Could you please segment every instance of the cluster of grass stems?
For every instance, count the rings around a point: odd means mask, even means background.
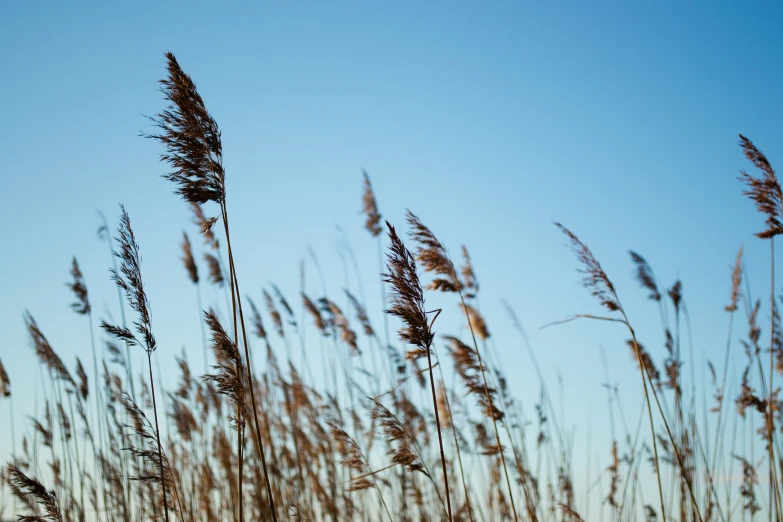
[[[162,389],[153,354],[158,348],[142,276],[140,248],[124,207],[114,238],[105,219],[101,231],[112,255],[112,278],[117,287],[121,322],[95,324],[87,284],[75,258],[71,268],[74,313],[87,318],[84,334],[92,350],[72,368],[62,360],[30,312],[24,318],[38,360],[41,397],[17,446],[11,377],[0,361],[0,411],[7,407],[13,454],[3,472],[0,510],[30,521],[182,521],[320,520],[579,521],[598,514],[600,520],[724,521],[783,520],[781,414],[774,373],[783,373],[783,339],[774,292],[774,237],[781,232],[782,191],[767,158],[743,135],[739,146],[762,175],[740,174],[746,192],[766,219],[766,230],[756,235],[770,243],[769,332],[762,339],[761,300],[752,300],[740,249],[731,275],[726,313],[727,339],[723,360],[708,363],[713,388],[697,391],[693,356],[682,353],[681,322],[689,320],[681,282],[663,286],[641,254],[630,252],[637,280],[657,307],[665,343],[662,370],[639,340],[613,283],[587,245],[565,226],[557,223],[577,257],[585,286],[596,297],[606,315],[578,314],[558,322],[594,319],[625,330],[644,401],[644,415],[629,425],[616,387],[606,385],[612,440],[602,442],[603,464],[587,450],[584,482],[574,476],[574,434],[562,426],[530,342],[510,306],[508,320],[515,326],[540,386],[533,423],[524,418],[520,402],[511,395],[486,318],[480,311],[478,281],[465,246],[456,265],[448,250],[415,214],[407,212],[407,237],[382,218],[366,172],[362,202],[368,231],[377,242],[384,310],[379,324],[371,321],[362,292],[328,296],[322,273],[323,296],[308,296],[302,274],[299,314],[275,285],[262,292],[259,307],[240,285],[233,254],[220,131],[191,80],[172,54],[167,54],[168,76],[160,82],[168,106],[150,121],[158,132],[146,136],[163,145],[162,161],[172,169],[165,176],[191,209],[203,239],[208,277],[202,277],[189,236],[183,236],[182,261],[195,290],[194,311],[200,314],[204,375],[194,375],[185,354],[180,357],[177,389]],[[747,363],[738,371],[730,366],[736,312],[745,316],[749,330],[741,345]],[[440,314],[458,313],[465,325],[464,336],[436,334],[434,328]],[[429,309],[424,298],[433,291],[452,295],[454,310]],[[203,284],[214,285],[226,300],[205,309],[201,298]],[[135,350],[144,350],[147,366],[134,372],[130,362]],[[388,315],[400,324],[397,336],[390,333]]]

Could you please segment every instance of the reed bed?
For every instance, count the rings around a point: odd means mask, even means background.
[[[155,342],[154,307],[144,290],[142,256],[145,239],[136,237],[124,206],[114,235],[106,221],[100,229],[111,250],[111,274],[118,291],[119,322],[103,317],[96,326],[87,280],[75,258],[70,268],[73,312],[88,319],[85,334],[92,348],[72,365],[65,364],[30,311],[24,319],[39,367],[41,405],[22,426],[14,425],[14,395],[28,392],[0,360],[0,414],[13,442],[1,480],[0,512],[27,521],[168,521],[195,522],[262,520],[343,521],[515,521],[649,520],[676,521],[783,520],[781,497],[783,419],[777,380],[783,371],[783,335],[774,284],[774,237],[782,232],[783,193],[769,160],[747,137],[739,136],[739,147],[760,175],[740,172],[744,192],[765,218],[765,229],[756,235],[770,244],[771,285],[767,302],[751,299],[740,248],[727,281],[726,325],[728,332],[723,359],[708,362],[710,389],[697,388],[693,360],[683,353],[681,321],[688,321],[683,282],[662,283],[641,253],[630,252],[630,266],[659,319],[666,345],[654,351],[641,343],[615,285],[587,244],[571,228],[555,223],[575,255],[584,286],[604,310],[603,315],[579,312],[553,324],[585,319],[624,329],[631,358],[628,371],[637,373],[645,414],[634,427],[620,408],[619,389],[606,386],[612,439],[587,442],[602,453],[603,463],[574,453],[573,432],[565,427],[536,359],[536,349],[509,305],[509,317],[485,317],[480,310],[478,274],[464,245],[457,260],[415,213],[408,211],[405,224],[393,224],[383,220],[368,173],[363,173],[361,205],[369,238],[377,242],[382,310],[368,310],[363,293],[309,295],[302,276],[300,296],[291,301],[273,284],[256,296],[240,285],[232,246],[221,132],[194,84],[170,52],[161,90],[168,105],[150,120],[155,131],[144,136],[158,143],[174,191],[189,205],[203,243],[182,235],[182,274],[195,286],[192,309],[201,324],[203,375],[195,374],[185,353],[177,358],[178,385],[163,387],[154,353],[171,349]],[[503,320],[516,327],[541,390],[537,397],[514,398],[489,327]],[[439,332],[437,318],[451,314],[466,326],[461,332]],[[436,292],[453,301],[453,309],[432,309],[425,303]],[[745,317],[748,331],[741,343],[732,343],[737,313]],[[738,382],[731,382],[730,362],[737,351],[745,357]],[[147,366],[133,371],[130,353],[145,353]],[[575,458],[587,461],[584,477],[575,476]],[[214,287],[215,302],[203,299],[203,287]],[[615,415],[621,418],[624,434],[615,431]],[[531,404],[532,420],[522,409],[523,400]],[[692,375],[683,375],[686,359]]]

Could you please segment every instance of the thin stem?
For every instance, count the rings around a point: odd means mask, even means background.
[[[451,408],[442,368],[442,367],[439,363],[438,365],[441,381],[443,385],[445,402],[450,420],[449,424],[451,425],[456,451],[458,459],[463,486],[469,518],[471,522],[474,522],[473,517],[467,484],[465,478],[462,460],[453,414]]]
[[[125,343],[126,353],[126,361],[127,365],[126,369],[127,377],[131,390],[131,395],[135,403],[136,401],[135,388],[133,382],[133,375],[130,351],[130,343],[126,341]],[[106,239],[112,261],[114,273],[118,273],[116,260],[116,256],[114,255],[112,235],[108,232],[110,231],[106,218],[102,212],[99,213],[104,223],[104,227],[106,231]],[[127,329],[126,315],[124,309],[124,303],[121,290],[119,286],[117,286],[117,292],[121,315],[122,326]]]
[[[769,454],[769,504],[770,518],[772,513],[772,508],[773,486],[774,488],[774,493],[776,514],[779,516],[781,508],[780,505],[781,500],[777,481],[774,450],[773,410],[774,406],[773,395],[774,391],[773,386],[773,375],[774,363],[773,359],[775,344],[775,309],[776,311],[774,288],[775,281],[774,258],[774,235],[770,239],[770,347],[769,358],[769,374],[767,423],[769,440],[768,442]]]
[[[163,497],[165,518],[166,522],[169,522],[168,507],[166,488],[166,481],[164,473],[162,450],[159,427],[154,382],[152,371],[151,351],[148,351],[148,362],[153,410],[155,422],[156,437],[157,441],[160,472]]]
[[[201,318],[202,313],[203,309],[200,285],[199,283],[196,283],[196,288],[197,298],[199,317],[199,321],[202,339],[203,352],[204,374],[209,373],[208,358],[208,352],[204,322]]]
[[[449,521],[453,521],[450,499],[450,494],[446,464],[443,444],[441,430],[435,387],[434,374],[432,369],[431,346],[427,345],[427,355],[429,367],[429,372],[434,412],[435,416],[441,460],[444,482]],[[433,323],[441,311],[439,309],[432,321]]]
[[[645,377],[645,366],[642,357],[635,335],[634,331],[627,319],[624,312],[621,311],[625,319],[625,323],[631,334],[638,363],[640,370],[648,416],[650,426],[658,487],[660,507],[663,522],[666,522],[666,517],[660,471],[660,463],[658,455],[652,410],[648,392],[647,381]],[[673,445],[676,447],[676,443]]]
[[[452,275],[454,281],[457,288],[463,310],[470,330],[479,365],[479,371],[482,377],[483,385],[486,398],[490,407],[492,403],[487,382],[482,358],[479,352],[478,345],[473,327],[464,297],[460,287],[459,280],[454,270],[453,264],[450,263]],[[508,491],[515,522],[517,522],[518,518],[515,506],[511,484],[508,472],[504,453],[503,452],[496,420],[494,412],[490,411],[492,418],[495,435],[507,484]],[[537,519],[534,511],[531,515],[532,520],[536,521]],[[523,486],[527,495],[526,481],[523,480]]]
[[[255,431],[256,441],[258,445],[266,486],[273,522],[277,522],[277,515],[271,488],[271,484],[266,463],[263,442],[261,438],[256,402],[254,381],[252,372],[248,370],[248,382],[250,391]],[[227,219],[227,212],[225,202],[223,202],[221,206],[227,242],[227,246],[229,257],[229,262],[232,280],[232,298],[236,298],[239,311],[239,319],[242,325],[242,333],[245,358],[249,363],[250,359],[246,331],[243,314],[241,299],[230,240],[229,226]],[[237,327],[235,310],[234,330],[236,340]]]

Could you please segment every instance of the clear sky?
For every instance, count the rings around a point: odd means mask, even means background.
[[[200,339],[193,290],[179,262],[181,231],[187,229],[201,249],[187,209],[162,177],[159,145],[138,135],[152,130],[146,118],[165,107],[156,83],[165,73],[164,51],[172,51],[193,79],[222,130],[233,239],[241,285],[259,301],[262,286],[274,281],[297,304],[299,265],[310,245],[320,256],[332,294],[346,286],[337,246],[341,227],[356,252],[368,301],[378,311],[377,252],[360,216],[361,168],[370,172],[383,216],[402,227],[405,208],[413,209],[453,252],[467,244],[481,283],[481,302],[513,386],[531,416],[538,385],[527,357],[499,302],[509,299],[526,326],[555,396],[558,373],[564,380],[566,425],[577,427],[576,448],[583,447],[590,415],[594,440],[605,440],[606,411],[599,348],[606,350],[611,376],[627,394],[626,411],[638,414],[638,375],[624,342],[625,333],[610,324],[573,323],[540,331],[539,326],[574,313],[601,311],[579,284],[575,260],[551,221],[561,221],[588,243],[614,282],[643,343],[660,363],[664,356],[658,311],[633,280],[628,248],[645,254],[666,287],[681,277],[693,328],[693,347],[698,359],[720,359],[725,343],[730,266],[744,243],[754,297],[768,294],[768,245],[753,236],[764,222],[741,192],[737,169],[750,168],[737,145],[737,133],[747,134],[775,165],[782,165],[783,6],[776,2],[440,2],[252,2],[166,2],[3,2],[0,6],[0,145],[3,225],[0,229],[0,358],[11,373],[19,422],[31,411],[36,365],[21,315],[28,308],[68,364],[78,354],[89,360],[87,321],[68,310],[70,257],[79,258],[98,314],[118,313],[106,246],[96,236],[99,208],[116,228],[120,201],[127,206],[139,242],[161,363],[168,365],[184,345],[199,362]],[[436,328],[443,333],[460,333],[462,323],[453,299],[431,298],[447,307]],[[0,428],[0,456],[8,454],[9,434]],[[307,282],[314,295],[319,286],[311,263]],[[0,403],[1,426],[8,410]]]

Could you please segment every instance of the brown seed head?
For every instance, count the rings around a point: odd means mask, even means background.
[[[45,486],[34,477],[30,477],[23,473],[20,468],[13,464],[9,464],[7,469],[9,477],[9,482],[11,489],[13,495],[26,504],[29,496],[44,509],[44,516],[20,516],[19,520],[27,520],[33,522],[38,521],[42,521],[62,522],[63,520],[55,490],[47,490]]]
[[[466,297],[474,297],[478,291],[479,285],[475,274],[470,256],[466,246],[462,245],[462,252],[464,263],[460,270],[462,275],[465,289],[467,290]]]
[[[193,256],[191,244],[186,233],[183,230],[182,259],[189,277],[192,283],[198,284],[199,280],[198,268],[196,264]]]
[[[138,320],[134,323],[138,334],[143,338],[140,342],[126,327],[113,326],[103,322],[101,326],[110,334],[124,341],[140,345],[149,353],[156,349],[156,343],[151,326],[149,301],[146,296],[142,279],[141,268],[141,255],[133,232],[128,214],[121,204],[121,217],[116,240],[120,250],[113,252],[121,261],[120,272],[111,270],[112,277],[116,284],[124,293],[131,308],[138,313]]]
[[[762,172],[762,178],[755,178],[743,170],[739,178],[746,186],[746,190],[742,193],[753,200],[758,211],[767,216],[766,222],[767,228],[756,235],[761,238],[770,238],[783,232],[783,224],[779,221],[783,210],[783,194],[775,173],[765,155],[747,138],[740,134],[739,143],[748,159]]]
[[[204,258],[207,263],[209,270],[209,280],[214,284],[221,287],[224,285],[225,281],[219,260],[213,255],[208,253],[204,253]]]
[[[736,259],[731,275],[732,285],[730,299],[730,303],[725,308],[726,311],[731,312],[736,311],[739,298],[742,278],[742,271],[743,267],[742,263],[743,253],[743,247],[740,247]]]
[[[580,241],[576,235],[559,223],[554,223],[568,238],[572,249],[583,266],[579,271],[585,275],[582,281],[583,286],[591,291],[591,294],[599,300],[601,304],[610,311],[616,311],[621,310],[618,296],[612,283],[603,270],[600,264],[586,245]]]
[[[653,272],[651,268],[643,256],[633,251],[629,252],[633,262],[636,266],[636,270],[635,277],[642,287],[648,289],[650,293],[649,298],[656,301],[661,301],[661,295],[656,284]]]
[[[10,379],[8,374],[1,361],[0,362],[0,397],[6,398],[11,396],[11,392],[10,387]]]
[[[162,133],[145,135],[158,141],[165,146],[166,152],[161,155],[161,160],[171,166],[173,171],[163,176],[176,184],[176,193],[182,196],[187,202],[201,204],[211,201],[223,204],[225,196],[225,175],[222,163],[222,151],[221,134],[216,122],[208,112],[191,78],[183,72],[173,54],[166,52],[168,77],[160,81],[165,99],[170,102],[168,107],[150,120]]]
[[[373,237],[377,237],[382,231],[380,224],[381,216],[377,208],[377,204],[368,174],[363,170],[363,179],[364,189],[362,198],[363,210],[366,216],[365,228],[370,232]]]
[[[75,256],[72,261],[71,274],[73,278],[73,282],[67,284],[74,294],[76,301],[69,306],[77,313],[83,315],[90,313],[91,308],[88,296],[88,291],[81,271]]]
[[[212,228],[217,219],[218,218],[206,218],[203,212],[201,205],[197,203],[191,203],[190,206],[193,213],[193,222],[199,229],[202,233],[206,244],[216,251],[219,249],[219,245],[218,241],[214,235]]]
[[[418,217],[408,210],[406,214],[406,219],[410,227],[410,235],[418,244],[416,258],[422,265],[425,271],[432,273],[437,277],[428,285],[427,289],[446,292],[456,292],[461,289],[462,285],[457,278],[455,268],[444,247],[431,231],[422,223]]]
[[[418,348],[420,352],[427,353],[432,342],[433,336],[429,326],[424,308],[424,298],[413,255],[408,251],[392,225],[386,221],[391,245],[387,254],[387,272],[383,277],[385,282],[391,284],[392,288],[391,306],[386,312],[399,318],[403,321],[405,326],[399,330],[400,339]]]

